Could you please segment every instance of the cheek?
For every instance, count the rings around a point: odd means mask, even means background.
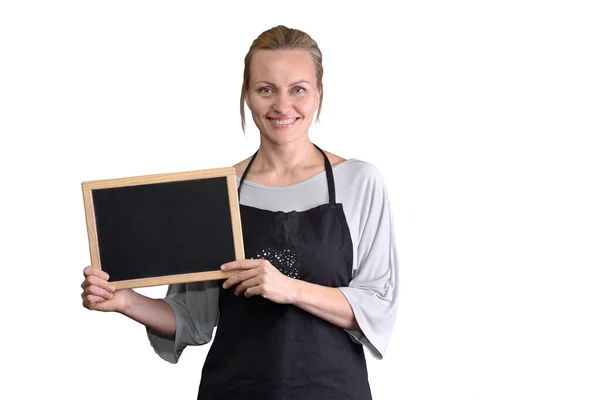
[[[270,106],[268,100],[260,96],[252,95],[250,95],[248,99],[249,101],[248,107],[250,108],[253,113],[257,113],[258,114],[262,113],[264,110],[268,110],[269,106]]]
[[[299,99],[296,103],[296,108],[301,111],[306,115],[314,113],[318,107],[318,102],[316,98],[308,97],[304,97]]]

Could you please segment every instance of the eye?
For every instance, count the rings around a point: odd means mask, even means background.
[[[258,89],[258,92],[261,94],[268,94],[272,93],[272,89],[268,87],[262,87]]]
[[[293,91],[295,93],[304,93],[306,90],[302,87],[297,87],[299,86],[295,87],[294,86]]]

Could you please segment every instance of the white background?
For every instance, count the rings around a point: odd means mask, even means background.
[[[600,399],[600,145],[600,15],[593,1],[435,1],[350,3],[259,1],[210,3],[182,1],[3,1],[0,6],[0,125],[2,317],[1,399],[61,398],[88,399],[194,399],[208,346],[188,348],[176,366],[160,360],[149,346],[143,327],[120,315],[90,312],[80,305],[82,270],[90,261],[80,185],[81,181],[229,166],[251,154],[258,146],[258,134],[250,118],[247,137],[241,131],[238,108],[244,57],[254,37],[278,23],[304,30],[317,40],[324,54],[324,102],[321,123],[310,132],[314,142],[343,157],[363,159],[376,165],[386,180],[395,216],[400,258],[401,299],[395,331],[383,361],[367,359],[374,399]],[[139,291],[154,297],[164,296],[165,286]]]

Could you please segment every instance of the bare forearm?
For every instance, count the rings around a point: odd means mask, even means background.
[[[338,289],[319,285],[299,280],[295,280],[295,289],[292,303],[298,307],[337,326],[347,329],[359,329],[350,305],[342,292]]]
[[[128,293],[125,308],[120,312],[124,315],[144,325],[151,330],[161,335],[171,338],[175,336],[176,328],[176,324],[175,315],[171,307],[163,299],[153,299],[142,295],[132,290]]]

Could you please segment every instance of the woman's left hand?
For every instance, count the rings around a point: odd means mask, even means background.
[[[221,267],[223,271],[234,271],[238,270],[240,272],[225,281],[223,287],[227,289],[237,284],[235,295],[239,296],[242,292],[247,297],[259,295],[273,302],[283,304],[288,304],[292,303],[297,290],[296,285],[297,281],[283,274],[267,260],[263,259],[246,259],[232,262],[225,264]]]

